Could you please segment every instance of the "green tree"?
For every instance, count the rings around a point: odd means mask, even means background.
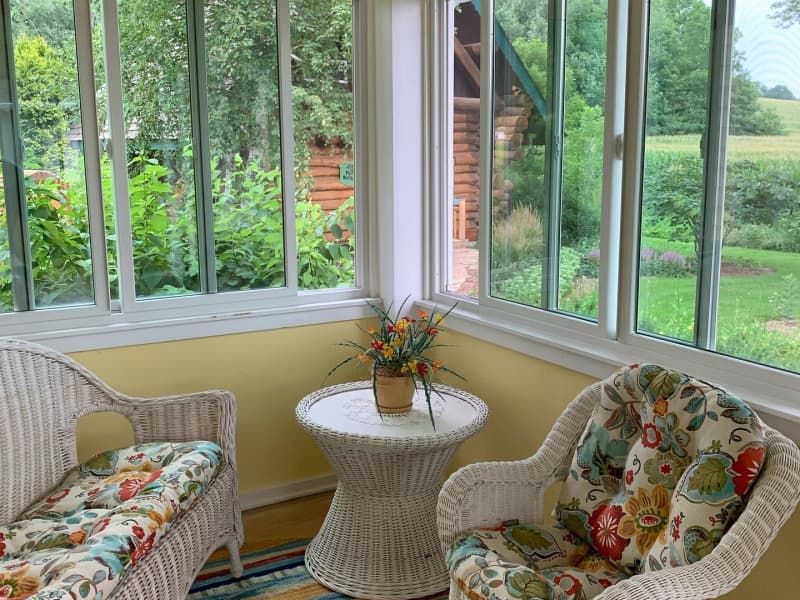
[[[783,27],[788,27],[796,23],[800,23],[800,0],[781,0],[772,3],[771,7],[773,11],[771,15],[773,18],[780,21]]]
[[[15,48],[16,78],[21,130],[25,155],[25,168],[60,169],[64,167],[63,157],[66,146],[66,135],[68,128],[68,112],[64,102],[70,99],[69,89],[70,75],[67,65],[42,37],[20,36],[17,41]]]
[[[768,89],[764,92],[764,97],[776,99],[792,100],[796,99],[794,95],[790,89],[785,85],[780,84],[772,87]]]

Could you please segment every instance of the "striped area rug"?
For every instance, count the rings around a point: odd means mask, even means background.
[[[332,600],[349,599],[350,597],[331,591],[317,583],[304,567],[304,554],[307,543],[311,540],[301,540],[241,555],[244,568],[244,575],[238,580],[230,576],[228,559],[207,562],[190,589],[188,600],[250,600],[280,598],[286,600]],[[447,600],[447,593],[444,593],[420,600]]]

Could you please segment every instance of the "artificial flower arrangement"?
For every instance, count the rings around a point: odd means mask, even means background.
[[[367,302],[379,318],[379,326],[366,329],[357,325],[369,338],[369,343],[365,345],[350,341],[337,344],[358,350],[356,354],[340,362],[327,374],[330,375],[340,367],[354,360],[371,369],[373,393],[379,415],[411,411],[414,392],[418,383],[424,391],[432,426],[435,428],[431,399],[431,392],[437,393],[433,386],[433,378],[442,371],[463,379],[459,374],[445,367],[441,361],[433,360],[426,355],[429,350],[443,345],[435,343],[445,317],[454,309],[455,305],[441,315],[435,311],[431,315],[420,309],[417,319],[410,316],[400,316],[408,299],[407,297],[398,309],[394,318],[390,317],[391,305],[387,311],[377,305]]]

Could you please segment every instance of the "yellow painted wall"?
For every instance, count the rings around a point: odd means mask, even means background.
[[[136,396],[157,396],[213,389],[226,389],[235,393],[238,408],[237,449],[241,491],[245,492],[328,473],[330,469],[311,438],[296,423],[294,413],[298,401],[305,395],[319,388],[328,371],[348,354],[334,344],[349,339],[358,339],[359,333],[353,321],[318,325],[76,353],[70,355],[119,391]],[[84,458],[100,450],[132,444],[130,428],[123,417],[103,414],[85,417],[79,424],[78,439],[79,457]],[[365,377],[366,373],[345,367],[328,379],[327,384]]]
[[[130,394],[149,396],[221,388],[235,392],[238,403],[238,443],[241,486],[243,492],[331,472],[312,440],[295,424],[294,409],[299,399],[319,386],[330,367],[347,354],[334,343],[359,336],[353,322],[345,322],[72,354],[117,389]],[[441,350],[439,358],[467,378],[467,382],[449,381],[483,398],[491,408],[489,420],[483,432],[466,442],[456,454],[454,467],[479,460],[517,459],[533,454],[567,403],[594,378],[467,336],[448,332],[443,342],[455,346]],[[800,513],[794,515],[748,578],[726,600],[768,599],[772,600],[795,599],[800,588],[800,570],[796,565],[794,540],[800,539]],[[79,452],[83,458],[92,452],[129,443],[129,432],[119,419],[104,415],[82,421],[79,436]],[[334,376],[328,383],[363,377],[363,373],[348,369]],[[554,503],[556,490],[551,491],[550,501]]]

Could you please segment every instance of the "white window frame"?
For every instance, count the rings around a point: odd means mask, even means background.
[[[800,439],[800,404],[797,393],[800,388],[800,375],[708,351],[636,333],[636,317],[640,188],[647,43],[647,3],[624,0],[609,0],[603,188],[601,218],[601,257],[599,281],[599,312],[596,324],[564,313],[553,312],[488,297],[489,227],[482,226],[479,233],[480,265],[480,296],[476,299],[446,291],[450,275],[451,209],[447,202],[451,188],[447,153],[431,154],[428,182],[429,214],[425,226],[432,250],[432,260],[426,270],[426,295],[419,304],[429,309],[459,304],[448,319],[449,328],[565,367],[602,378],[623,364],[654,362],[723,384],[734,393],[739,393],[768,416],[777,417],[786,431]],[[447,34],[450,20],[447,0],[434,0],[429,11],[431,38],[427,83],[428,121],[434,134],[433,148],[449,148],[449,122],[440,115],[447,115],[451,72]],[[484,184],[491,175],[492,123],[484,94],[481,107],[481,224],[489,223],[490,192]],[[481,52],[482,89],[492,89],[488,71],[491,52]],[[492,32],[490,19],[482,19],[482,47],[490,47]],[[484,14],[494,14],[494,0],[480,0]],[[732,11],[720,10],[727,19]]]
[[[353,132],[357,173],[355,188],[357,244],[355,249],[356,279],[353,288],[309,290],[297,289],[294,183],[294,148],[290,59],[289,0],[276,0],[281,114],[281,130],[285,287],[142,299],[135,296],[127,167],[117,17],[117,0],[102,0],[106,42],[106,75],[109,94],[116,226],[118,241],[120,301],[110,301],[100,177],[100,151],[97,132],[89,0],[74,0],[79,82],[85,143],[87,190],[95,304],[32,310],[0,314],[0,336],[16,336],[46,342],[64,351],[80,350],[205,336],[364,317],[371,315],[363,300],[370,297],[372,288],[370,276],[375,260],[369,250],[369,212],[367,200],[370,188],[368,148],[374,146],[374,127],[369,127],[369,115],[375,111],[375,78],[370,78],[367,68],[368,44],[381,43],[364,35],[369,17],[366,0],[353,0],[353,76],[355,82]],[[202,0],[194,0],[195,13],[202,10]]]

